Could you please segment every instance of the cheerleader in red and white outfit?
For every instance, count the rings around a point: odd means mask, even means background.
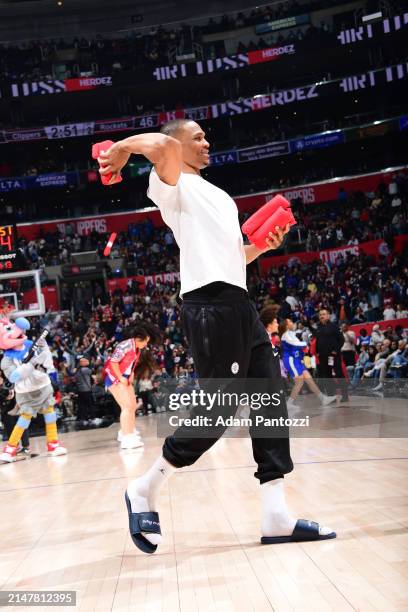
[[[117,439],[121,441],[122,449],[139,448],[143,443],[135,428],[135,416],[137,405],[134,387],[135,369],[140,362],[141,352],[148,344],[150,340],[156,342],[160,336],[159,330],[149,323],[141,323],[125,327],[122,333],[123,340],[117,344],[112,355],[105,365],[105,388],[113,395],[121,410],[120,420],[121,428]]]

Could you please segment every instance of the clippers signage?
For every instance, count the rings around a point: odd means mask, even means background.
[[[267,257],[260,260],[261,269],[263,274],[267,274],[270,269],[275,267],[286,266],[292,267],[304,263],[310,263],[314,261],[321,261],[331,267],[339,263],[352,257],[356,257],[362,254],[373,257],[377,261],[382,257],[388,257],[391,253],[387,244],[382,240],[374,240],[361,243],[357,245],[340,247],[333,249],[326,249],[319,252],[302,252],[289,255]],[[401,253],[408,241],[408,236],[400,235],[394,246],[394,252]]]
[[[356,176],[331,179],[322,183],[314,183],[290,187],[283,190],[276,190],[259,194],[237,197],[235,201],[240,212],[253,211],[263,205],[274,195],[279,193],[291,201],[299,199],[306,204],[315,204],[338,200],[339,189],[343,188],[346,192],[374,192],[378,187],[380,183],[389,184],[396,172],[407,172],[406,166],[392,168],[384,172]],[[140,223],[149,218],[156,227],[164,226],[160,213],[157,208],[152,207],[148,210],[126,213],[115,213],[99,216],[82,218],[62,219],[58,221],[18,224],[19,235],[30,241],[49,232],[60,232],[65,235],[68,225],[72,234],[86,235],[94,231],[104,234],[114,232],[127,231],[129,224]],[[400,240],[400,235],[394,238],[395,246]]]
[[[214,119],[224,116],[230,116],[294,104],[304,103],[318,98],[334,96],[366,90],[400,82],[408,77],[408,63],[402,63],[356,75],[347,76],[341,79],[316,83],[290,89],[286,89],[263,95],[261,94],[234,101],[217,103],[213,105],[162,112],[158,114],[145,115],[116,119],[61,125],[48,126],[43,128],[25,130],[0,132],[0,144],[4,143],[45,139],[54,139],[96,135],[120,131],[148,130],[159,126],[173,119],[184,118],[199,121]]]
[[[374,30],[379,30],[378,35],[387,35],[398,31],[406,27],[408,23],[408,12],[402,15],[398,15],[387,18],[378,24],[368,24],[362,25],[357,28],[353,28],[341,31],[337,37],[341,44],[341,45],[345,45],[372,39],[375,37]]]
[[[89,235],[91,232],[106,233],[108,232],[108,224],[106,218],[92,218],[90,219],[84,219],[74,220],[69,223],[70,227],[74,226],[75,230],[75,234],[82,236]],[[56,226],[57,230],[62,234],[65,235],[68,223],[57,223]]]

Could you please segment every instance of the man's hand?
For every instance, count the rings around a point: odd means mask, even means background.
[[[246,261],[247,266],[253,261],[260,255],[270,250],[274,250],[278,249],[281,245],[284,239],[285,235],[290,231],[290,226],[288,223],[283,230],[276,226],[276,234],[270,232],[269,236],[266,240],[268,246],[262,250],[257,247],[253,244],[244,246]]]
[[[114,182],[121,170],[129,160],[130,154],[123,150],[120,140],[119,142],[115,143],[105,152],[101,152],[97,162],[100,164],[99,174],[104,175],[112,173],[112,177],[110,183]]]
[[[266,237],[266,242],[268,246],[263,250],[262,249],[261,253],[265,253],[269,250],[274,250],[278,249],[281,245],[284,239],[285,235],[289,233],[290,229],[290,225],[288,223],[283,230],[278,226],[275,228],[276,232],[275,234],[270,231],[268,239]]]

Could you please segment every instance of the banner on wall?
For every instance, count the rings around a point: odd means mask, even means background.
[[[144,288],[149,284],[155,285],[164,283],[171,284],[180,280],[180,275],[177,271],[173,273],[164,273],[146,276],[138,275],[122,278],[109,279],[107,282],[109,291],[113,291],[118,288],[125,292],[131,282],[129,281],[136,282]]]
[[[340,42],[341,45],[346,45],[372,39],[378,35],[387,35],[401,30],[408,25],[408,13],[392,16],[383,20],[380,22],[372,24],[368,23],[354,28],[343,30],[338,34],[337,38]]]
[[[348,257],[357,256],[362,253],[373,257],[376,261],[382,256],[389,256],[391,252],[387,244],[384,240],[375,240],[362,243],[355,245],[348,245],[329,249],[325,249],[319,252],[304,252],[287,255],[269,257],[260,259],[260,264],[262,272],[266,274],[270,268],[274,267],[287,266],[292,267],[301,264],[307,264],[316,261],[320,261],[331,266],[342,260],[347,260]],[[395,246],[394,251],[400,253],[408,242],[408,235],[401,235],[394,238]]]
[[[128,287],[132,283],[136,283],[144,289],[145,283],[145,277],[141,275],[132,275],[132,276],[121,278],[108,279],[107,282],[108,289],[111,293],[116,289],[121,289],[124,293]]]
[[[343,131],[339,130],[329,133],[325,133],[307,136],[290,141],[290,149],[293,153],[306,150],[329,147],[333,145],[342,144],[345,142],[345,136]]]
[[[394,329],[399,326],[404,329],[408,329],[408,318],[402,318],[400,319],[385,320],[374,322],[368,322],[359,324],[351,325],[349,329],[355,332],[356,336],[360,335],[362,329],[366,330],[368,335],[371,335],[372,331],[374,325],[379,325],[380,330],[384,331],[390,326]]]
[[[157,81],[173,80],[178,78],[193,77],[211,74],[217,72],[234,70],[256,64],[278,60],[280,58],[287,55],[292,55],[296,53],[296,45],[292,43],[260,50],[212,59],[201,60],[187,64],[183,63],[157,67],[152,72],[153,77]]]
[[[253,211],[264,204],[274,195],[280,193],[286,198],[292,201],[299,199],[305,204],[314,204],[337,200],[340,188],[343,188],[346,192],[361,191],[366,193],[375,191],[380,183],[389,184],[393,175],[400,171],[407,172],[407,167],[402,166],[389,169],[385,172],[373,173],[351,177],[342,177],[328,180],[322,183],[314,183],[270,191],[259,194],[237,197],[235,201],[240,212]],[[150,219],[155,226],[162,226],[163,222],[160,213],[156,208],[137,212],[125,213],[116,213],[87,217],[64,219],[47,222],[29,223],[18,223],[18,234],[29,240],[44,236],[48,232],[53,233],[57,231],[65,234],[68,225],[72,233],[84,236],[94,231],[101,233],[127,231],[128,225]],[[395,243],[400,239],[396,236]]]
[[[112,76],[92,76],[90,77],[82,77],[63,80],[53,79],[45,79],[38,81],[33,81],[11,82],[9,91],[3,88],[3,96],[16,98],[19,97],[36,96],[50,94],[57,94],[76,91],[84,91],[113,85]]]
[[[177,272],[173,272],[171,273],[164,273],[160,274],[150,275],[144,277],[146,285],[150,284],[154,285],[171,283],[172,284],[176,282],[176,281],[180,281],[180,274]]]
[[[238,162],[242,163],[243,162],[254,161],[277,156],[281,156],[286,155],[290,153],[290,149],[289,142],[285,141],[286,142],[271,143],[259,146],[242,149],[237,151],[238,155]]]
[[[263,23],[255,26],[255,31],[257,35],[272,32],[279,30],[302,26],[310,23],[310,14],[303,14],[301,15],[293,16],[280,19]]]
[[[382,86],[392,84],[408,77],[408,63],[400,64],[352,75],[339,79],[310,84],[299,87],[276,91],[266,94],[258,94],[254,96],[233,101],[216,103],[206,106],[168,111],[155,114],[128,117],[121,119],[101,120],[43,127],[26,130],[0,131],[0,143],[5,143],[44,139],[69,138],[120,131],[137,130],[144,130],[156,127],[175,118],[183,118],[199,121],[213,119],[224,116],[230,116],[294,104],[301,103],[318,98],[343,95]]]
[[[72,172],[60,173],[52,173],[40,175],[23,177],[12,177],[0,180],[0,192],[8,192],[18,190],[24,190],[42,188],[74,186],[79,184],[79,174],[77,170]]]

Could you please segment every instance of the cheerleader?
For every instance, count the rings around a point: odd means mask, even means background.
[[[322,393],[304,364],[303,357],[304,350],[307,346],[307,343],[299,340],[295,333],[295,323],[290,319],[286,319],[279,325],[279,331],[281,338],[281,346],[283,362],[285,368],[289,375],[295,380],[295,384],[293,388],[287,403],[288,408],[299,408],[295,401],[305,381],[309,388],[319,399],[322,405],[327,405],[336,400],[336,396],[328,396]]]
[[[141,371],[146,368],[140,360],[142,350],[146,348],[149,342],[157,342],[160,337],[159,330],[149,323],[144,322],[131,325],[123,329],[122,336],[123,340],[116,345],[112,355],[105,364],[104,373],[105,388],[111,393],[121,409],[120,419],[121,429],[118,436],[122,449],[131,449],[143,446],[143,442],[135,428],[135,416],[137,405],[134,387],[135,371],[137,366]]]

